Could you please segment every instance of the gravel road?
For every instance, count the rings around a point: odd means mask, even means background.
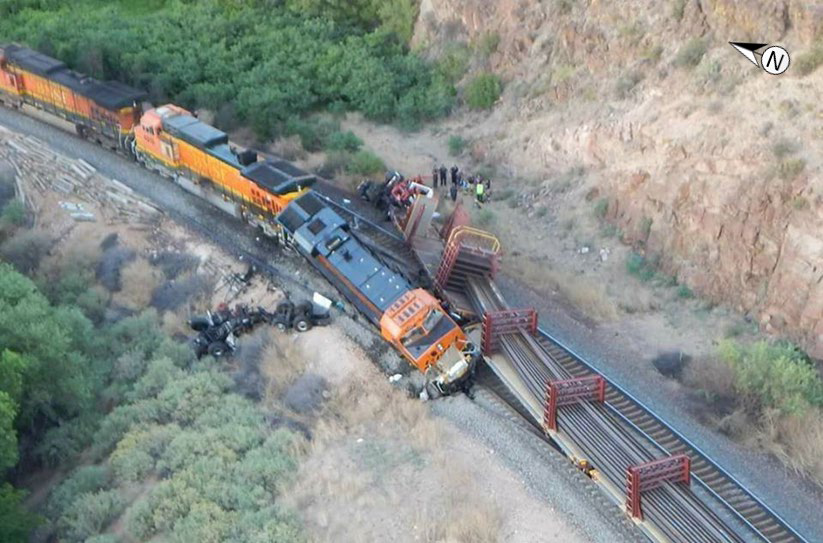
[[[500,457],[516,478],[530,492],[564,515],[582,536],[596,543],[612,543],[624,541],[647,541],[621,512],[619,506],[610,502],[594,483],[573,467],[566,458],[535,436],[514,424],[507,408],[494,400],[494,396],[481,389],[474,401],[460,395],[430,403],[433,412],[456,425],[460,430],[477,439]],[[301,295],[316,290],[334,296],[338,295],[296,255],[287,253],[266,240],[255,241],[254,231],[164,179],[123,158],[78,138],[46,123],[0,107],[0,123],[12,130],[38,138],[66,156],[83,159],[105,175],[118,180],[160,205],[169,216],[190,225],[230,250],[239,250],[264,258],[277,266],[279,274],[275,281],[291,292],[300,291]],[[393,372],[400,370],[399,357],[378,340],[364,319],[338,318],[347,334],[378,358],[382,366]]]

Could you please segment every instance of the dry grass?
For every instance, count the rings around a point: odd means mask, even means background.
[[[192,334],[192,331],[189,326],[187,317],[179,312],[167,311],[162,315],[162,327],[164,332],[170,336],[181,335],[187,336]]]
[[[735,386],[735,377],[732,369],[729,365],[714,357],[700,357],[693,360],[683,369],[683,381],[692,388],[699,390],[711,399],[718,398],[733,397]]]
[[[132,309],[141,309],[147,307],[151,301],[153,292],[163,281],[162,273],[151,265],[146,259],[140,257],[126,265],[121,272],[121,279],[122,289],[113,296],[116,302]]]
[[[286,391],[306,369],[306,357],[299,347],[295,343],[292,336],[288,334],[274,334],[271,341],[266,345],[261,358],[260,372],[264,380],[264,397],[267,405],[272,405],[278,401]]]
[[[616,319],[618,315],[617,306],[608,293],[605,285],[573,273],[552,269],[546,264],[523,257],[507,261],[507,265],[512,271],[512,275],[519,277],[527,284],[539,291],[545,291],[547,287],[552,290],[556,291],[572,305],[588,317],[597,321],[607,321]]]
[[[799,415],[787,415],[781,416],[773,412],[766,413],[763,417],[759,439],[764,448],[779,458],[783,463],[796,471],[809,477],[818,485],[823,486],[823,422],[823,412],[818,409],[809,409],[806,413]]]
[[[423,449],[434,450],[441,443],[442,429],[438,421],[434,420],[425,404],[416,399],[409,398],[404,394],[388,385],[381,376],[370,371],[371,379],[352,379],[334,391],[326,406],[326,410],[321,419],[323,428],[318,430],[318,434],[324,438],[330,439],[346,433],[365,429],[385,435],[389,435],[396,430],[401,429],[403,438],[410,441],[413,446]]]

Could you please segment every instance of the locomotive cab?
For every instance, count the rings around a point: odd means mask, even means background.
[[[392,344],[428,378],[426,395],[430,397],[453,393],[470,385],[478,358],[478,350],[467,338],[464,332],[443,310],[438,300],[424,289],[415,289],[402,296],[386,311],[381,320],[381,331],[384,338]]]

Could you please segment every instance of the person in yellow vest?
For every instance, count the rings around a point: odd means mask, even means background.
[[[485,184],[480,180],[475,184],[475,189],[476,201],[478,205],[484,202]]]

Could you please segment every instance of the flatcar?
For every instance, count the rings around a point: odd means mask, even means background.
[[[126,149],[134,127],[142,116],[142,102],[146,97],[146,93],[115,81],[102,82],[68,68],[64,63],[28,48],[13,44],[0,46],[0,101],[16,108],[28,104],[72,123],[80,136],[97,142],[111,149]]]
[[[465,333],[443,308],[438,300],[426,290],[413,287],[404,276],[388,267],[353,235],[347,222],[312,193],[301,196],[288,205],[278,217],[278,221],[287,232],[297,250],[380,330],[383,338],[391,344],[411,363],[427,377],[426,392],[429,398],[452,393],[470,386],[480,354],[478,348],[469,341]]]

